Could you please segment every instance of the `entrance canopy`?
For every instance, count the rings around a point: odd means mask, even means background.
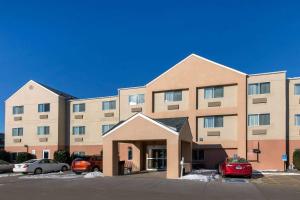
[[[175,178],[179,177],[180,171],[180,161],[182,156],[184,155],[186,161],[191,161],[192,137],[188,121],[188,118],[175,118],[153,119],[140,113],[133,116],[125,121],[121,122],[114,127],[103,136],[103,169],[104,175],[109,176],[118,175],[118,142],[154,141],[162,140],[166,141],[167,155],[167,178]],[[184,146],[184,149],[181,148]],[[182,145],[183,141],[184,145]]]

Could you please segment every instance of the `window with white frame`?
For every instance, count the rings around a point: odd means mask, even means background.
[[[23,128],[13,128],[12,131],[12,136],[23,136]]]
[[[24,106],[13,106],[13,115],[19,114],[23,114],[24,112]]]
[[[300,114],[296,114],[295,117],[295,126],[300,126]]]
[[[103,111],[108,110],[115,110],[116,108],[116,101],[114,100],[110,100],[112,101],[103,101],[102,104],[102,110],[105,110]]]
[[[270,125],[270,114],[252,114],[248,115],[248,126],[253,126],[251,127],[257,126]]]
[[[50,103],[44,103],[42,104],[38,104],[38,112],[50,112]]]
[[[134,105],[143,104],[144,102],[144,94],[136,94],[134,95],[129,95],[129,105]]]
[[[248,87],[248,95],[262,94],[266,94],[270,93],[270,82],[262,82],[264,83],[259,83],[249,84]]]
[[[224,87],[222,86],[218,86],[220,87],[210,87],[204,88],[204,97],[205,99],[216,98],[220,98],[224,97]]]
[[[115,124],[104,124],[106,125],[102,125],[102,134],[103,134],[110,130],[114,125]]]
[[[300,95],[300,84],[295,84],[294,89],[294,94],[296,95]]]
[[[206,116],[208,117],[204,117],[204,128],[218,128],[223,127],[223,118],[225,117],[221,116]]]
[[[50,131],[50,127],[48,126],[38,126],[37,129],[37,134],[40,135],[49,135]]]
[[[165,92],[164,95],[164,99],[166,102],[181,101],[182,101],[182,91],[167,91],[169,92]]]
[[[85,133],[85,126],[74,126],[73,129],[73,135],[84,135]]]
[[[85,103],[81,103],[79,104],[73,104],[73,112],[85,112]]]

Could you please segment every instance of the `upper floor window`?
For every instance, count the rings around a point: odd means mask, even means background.
[[[129,95],[129,105],[133,105],[142,104],[144,103],[144,94],[137,94],[135,95]]]
[[[19,114],[23,114],[24,112],[24,106],[13,106],[13,113],[14,115]]]
[[[37,134],[40,135],[49,135],[50,131],[50,127],[48,126],[41,126],[37,127]]]
[[[224,87],[207,87],[209,88],[204,88],[204,97],[205,99],[214,98],[220,98],[224,97]]]
[[[204,117],[204,128],[218,128],[223,127],[223,116],[207,116],[209,117]]]
[[[102,125],[102,134],[103,134],[110,130],[114,125],[115,124],[105,124],[107,125]]]
[[[38,112],[50,112],[50,103],[45,103],[43,104],[38,104]]]
[[[12,131],[12,136],[23,136],[23,128],[13,128]]]
[[[81,103],[79,104],[73,104],[73,112],[85,112],[85,103]]]
[[[164,96],[164,100],[168,102],[177,101],[182,101],[182,91],[170,91],[163,93],[165,94]]]
[[[270,93],[270,82],[265,82],[263,83],[259,83],[249,84],[248,87],[248,95],[262,94],[266,94]]]
[[[102,102],[102,110],[112,110],[116,109],[116,101],[114,100],[110,101],[106,101]]]
[[[294,91],[295,95],[300,95],[300,84],[295,84],[294,88],[295,86]]]
[[[270,125],[270,114],[250,114],[252,115],[248,115],[248,126],[257,126],[266,125]]]
[[[296,126],[300,126],[300,114],[296,114],[295,117],[295,124]]]
[[[84,135],[85,133],[85,126],[74,126],[73,129],[73,135]]]

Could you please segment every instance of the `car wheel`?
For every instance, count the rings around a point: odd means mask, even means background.
[[[63,166],[61,169],[62,173],[63,172],[68,170],[68,167],[67,166]]]
[[[81,172],[73,172],[77,175],[81,175],[83,173]]]
[[[43,172],[41,168],[37,168],[36,170],[35,168],[34,174],[42,174],[42,172]]]
[[[97,167],[94,167],[92,171],[95,172],[99,172],[101,170]]]

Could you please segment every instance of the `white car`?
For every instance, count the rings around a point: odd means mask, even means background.
[[[60,163],[56,161],[49,159],[32,159],[20,164],[15,164],[13,170],[13,172],[22,173],[26,174],[27,173],[41,174],[44,173],[60,171],[66,171],[70,169],[70,166],[66,163]]]

